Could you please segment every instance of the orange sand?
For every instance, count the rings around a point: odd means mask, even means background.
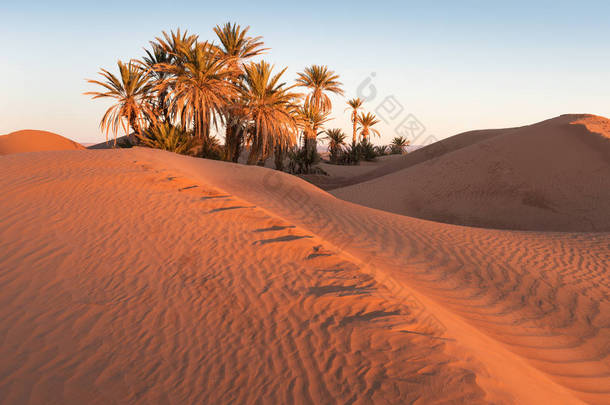
[[[503,229],[559,231],[610,231],[610,119],[588,115],[564,115],[559,117],[526,127],[501,130],[475,131],[459,135],[418,150],[398,160],[335,186],[347,186],[332,190],[333,195],[352,202],[404,215],[453,224]]]
[[[26,152],[43,151],[76,150],[85,149],[83,146],[71,140],[51,132],[35,130],[21,130],[6,135],[0,136],[0,155]]]
[[[136,148],[120,150],[42,152],[1,157],[0,254],[0,397],[7,403],[40,404],[154,403],[158,404],[223,403],[470,403],[540,404],[607,403],[610,399],[610,312],[607,264],[610,260],[610,233],[550,233],[489,230],[441,224],[383,212],[342,201],[296,177],[262,168],[191,158],[155,150]]]

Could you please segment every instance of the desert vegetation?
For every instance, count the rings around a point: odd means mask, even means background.
[[[100,126],[106,136],[113,135],[115,147],[120,131],[130,136],[117,146],[140,145],[208,158],[237,162],[247,152],[246,164],[264,165],[272,155],[276,169],[297,173],[318,172],[315,165],[321,160],[316,146],[322,134],[329,143],[329,162],[336,164],[356,164],[361,160],[372,160],[378,156],[405,150],[399,146],[373,146],[369,137],[381,135],[374,126],[380,122],[373,113],[363,111],[364,100],[355,97],[347,102],[352,125],[352,143],[348,145],[342,129],[327,129],[332,107],[331,95],[344,96],[344,90],[338,74],[325,65],[307,65],[291,84],[286,78],[286,68],[278,68],[261,58],[268,50],[260,36],[249,36],[249,28],[233,23],[213,27],[216,41],[201,40],[199,36],[177,29],[153,39],[141,58],[117,62],[118,74],[105,69],[100,69],[101,80],[87,80],[103,89],[85,93],[95,99],[111,99],[113,103],[101,118]]]

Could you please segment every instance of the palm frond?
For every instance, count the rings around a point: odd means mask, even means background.
[[[305,68],[303,72],[298,73],[296,81],[298,86],[305,87],[311,91],[306,99],[306,103],[312,104],[321,111],[330,111],[332,107],[331,101],[326,92],[342,95],[344,94],[341,83],[337,74],[326,66],[313,65]]]
[[[105,112],[100,123],[100,127],[106,134],[106,140],[109,132],[114,133],[115,140],[120,126],[127,134],[130,125],[135,133],[139,133],[141,125],[147,121],[155,120],[153,109],[154,90],[150,75],[135,62],[131,61],[124,63],[119,60],[117,64],[119,69],[118,76],[102,68],[99,74],[106,80],[86,80],[90,83],[103,87],[106,91],[101,92],[91,91],[83,94],[90,95],[93,99],[108,98],[114,99],[115,103]]]

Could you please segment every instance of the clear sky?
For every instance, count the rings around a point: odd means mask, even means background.
[[[94,89],[84,81],[95,77],[100,67],[116,70],[116,61],[142,57],[143,47],[163,30],[181,28],[197,34],[203,39],[213,39],[212,26],[229,21],[251,26],[251,34],[263,36],[270,52],[264,57],[278,67],[288,66],[287,79],[292,82],[296,72],[311,64],[325,64],[340,74],[348,98],[359,95],[370,98],[364,106],[387,120],[380,125],[382,139],[374,142],[387,143],[397,133],[412,134],[424,132],[414,144],[426,143],[429,136],[440,139],[466,130],[523,125],[566,113],[586,112],[610,117],[610,2],[516,1],[345,2],[325,1],[290,2],[232,1],[159,2],[155,1],[53,2],[0,0],[0,134],[28,128],[49,130],[84,143],[104,140],[98,123],[108,104],[91,100],[83,92]],[[329,125],[351,132],[344,100],[335,98],[334,119]],[[418,132],[413,125],[401,127],[402,122],[411,123],[413,116],[426,129]]]

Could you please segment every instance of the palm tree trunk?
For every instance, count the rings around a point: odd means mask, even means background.
[[[249,155],[247,160],[247,164],[250,165],[257,163],[259,154],[260,154],[261,150],[261,139],[259,131],[259,129],[257,126],[254,138],[252,142]]]
[[[305,161],[306,173],[309,173],[313,164],[315,163],[317,150],[316,146],[317,142],[315,134],[315,130],[310,130],[305,133]]]
[[[368,140],[369,132],[368,128],[364,127],[363,127],[361,132],[362,138],[362,142],[366,142]]]
[[[262,151],[259,155],[258,159],[256,164],[259,166],[264,167],[267,159],[268,159],[269,153],[263,145]]]
[[[235,149],[234,145],[235,139],[235,128],[232,122],[232,118],[229,114],[226,119],[225,138],[225,142],[224,159],[227,161],[233,161],[233,156]]]
[[[357,122],[356,117],[357,119],[357,112],[354,108],[354,110],[352,114],[353,130],[353,139],[352,144],[354,145],[356,144],[357,136]]]
[[[201,130],[199,122],[200,122],[199,118],[199,114],[197,113],[193,118],[193,129],[194,137],[199,140],[203,139],[202,138],[201,134]]]
[[[284,148],[279,145],[276,145],[274,151],[275,157],[274,161],[276,170],[283,171],[284,167],[285,153]]]
[[[233,155],[232,156],[232,160],[234,163],[238,163],[239,158],[241,154],[242,149],[242,145],[244,137],[244,130],[238,127],[236,127],[234,136],[235,138]]]
[[[140,128],[136,118],[133,114],[130,118],[130,124],[134,132],[134,136],[132,140],[130,135],[128,138],[133,145],[137,145],[141,135],[140,132]]]
[[[264,167],[266,161],[270,155],[272,151],[270,149],[268,141],[268,135],[267,130],[265,127],[263,130],[263,135],[265,135],[259,138],[261,138],[259,146],[260,147],[259,152],[259,154],[257,164],[258,166],[262,166]]]

